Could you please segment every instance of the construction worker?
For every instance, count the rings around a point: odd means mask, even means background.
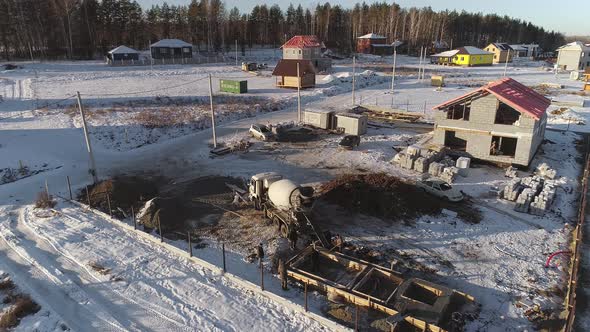
[[[288,235],[288,238],[291,250],[296,250],[297,241],[298,239],[298,235],[296,230],[295,227],[290,227]]]
[[[283,290],[288,290],[287,283],[287,272],[286,265],[281,258],[280,260],[279,258],[279,264],[278,268],[281,281],[281,286]]]
[[[261,262],[264,257],[264,252],[262,243],[259,243],[256,249],[257,256]]]
[[[336,234],[335,239],[335,246],[338,252],[342,253],[343,244],[343,240],[340,234]]]

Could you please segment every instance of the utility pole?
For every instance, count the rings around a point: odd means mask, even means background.
[[[238,43],[236,38],[235,43],[235,62],[237,68],[238,65]]]
[[[78,90],[77,95],[78,105],[82,120],[83,130],[86,142],[87,149],[89,156],[89,172],[92,176],[94,184],[98,182],[96,170],[95,160],[94,158],[90,140],[89,138],[86,120],[81,98],[79,91]]]
[[[506,57],[504,72],[503,76],[506,77],[507,75],[508,62],[510,57],[510,50],[508,50],[507,59]]]
[[[391,90],[392,94],[394,91],[395,76],[396,66],[396,60],[397,52],[396,47],[394,47],[393,64],[392,73]]]
[[[300,64],[301,63],[297,62],[297,75],[298,79],[297,94],[297,100],[298,104],[297,109],[298,113],[297,114],[298,123],[301,123],[302,121],[301,106],[301,97],[300,90],[301,84],[302,79],[300,75]]]
[[[209,74],[209,75],[209,89],[210,101],[211,121],[212,125],[213,141],[213,145],[215,149],[217,146],[216,132],[215,125],[215,117],[213,103],[212,79],[211,74]]]
[[[356,58],[357,57],[353,56],[353,66],[352,83],[352,104],[354,108],[355,102],[355,77],[356,71],[355,73],[356,62]]]

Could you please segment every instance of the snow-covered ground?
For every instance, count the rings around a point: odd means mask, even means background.
[[[338,174],[356,170],[381,171],[405,177],[416,176],[389,163],[395,152],[390,146],[404,146],[422,137],[414,133],[391,129],[372,129],[361,143],[361,151],[337,151],[337,137],[323,139],[306,148],[286,145],[277,151],[256,143],[249,153],[209,159],[208,74],[213,75],[213,88],[221,121],[216,134],[221,142],[245,136],[250,123],[276,123],[296,120],[296,91],[276,88],[268,70],[255,77],[229,65],[130,67],[108,67],[96,62],[58,62],[54,63],[24,63],[22,69],[0,72],[0,91],[5,99],[0,105],[0,169],[48,164],[46,171],[0,186],[0,227],[2,231],[0,269],[17,276],[46,311],[74,330],[100,329],[163,330],[194,329],[197,325],[206,330],[322,330],[320,323],[228,281],[213,272],[194,265],[111,225],[103,219],[60,201],[54,214],[31,208],[35,195],[47,185],[52,193],[67,196],[66,176],[70,177],[74,191],[89,183],[87,153],[73,96],[78,90],[89,113],[90,131],[97,162],[98,175],[102,178],[117,174],[157,173],[177,181],[207,175],[226,175],[246,178],[254,173],[271,170],[280,172],[301,183],[324,181]],[[478,225],[464,225],[448,217],[419,219],[414,228],[391,226],[383,237],[368,233],[353,240],[403,249],[439,271],[440,282],[475,296],[483,306],[480,318],[469,325],[469,330],[530,330],[530,324],[515,307],[515,299],[564,283],[562,268],[544,270],[541,262],[548,252],[568,247],[569,223],[575,218],[576,182],[581,167],[574,160],[579,156],[573,143],[577,135],[549,132],[547,138],[554,142],[545,144],[539,160],[558,167],[565,191],[559,193],[554,212],[542,218],[513,212],[510,205],[485,196],[488,187],[506,182],[499,170],[488,167],[474,168],[471,175],[456,185],[474,197],[483,210],[484,220]],[[360,58],[358,71],[356,102],[397,107],[432,117],[431,106],[465,93],[474,86],[502,77],[503,66],[484,68],[452,68],[427,65],[427,74],[440,73],[447,75],[447,87],[438,92],[411,73],[396,78],[395,92],[390,94],[390,76],[368,67],[390,63],[392,59]],[[336,62],[332,73],[317,76],[318,88],[302,91],[303,108],[343,108],[352,104],[350,60]],[[558,99],[580,90],[581,83],[568,80],[566,74],[553,75],[536,64],[524,63],[509,66],[508,74],[525,84],[558,83],[566,87],[552,92]],[[193,114],[186,122],[174,128],[147,127],[137,122],[137,114],[145,111]],[[572,111],[550,114],[549,126],[565,130],[564,115],[574,111],[586,124],[570,124],[570,130],[589,132],[588,107],[572,107]],[[218,91],[220,78],[248,79],[248,94],[228,97]],[[238,276],[256,284],[258,275],[255,267],[242,261],[238,252],[232,260]],[[282,293],[273,278],[269,277],[269,289],[301,305],[303,299],[298,291]],[[397,63],[406,68],[416,68],[416,58],[400,56]],[[203,249],[195,254],[214,262],[215,249]],[[111,271],[101,275],[88,264],[98,263]],[[444,257],[454,268],[446,268],[431,257]],[[319,311],[320,299],[313,299],[312,310]],[[235,99],[225,107],[222,98]]]

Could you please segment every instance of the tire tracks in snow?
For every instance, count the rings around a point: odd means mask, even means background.
[[[0,236],[11,250],[34,269],[44,275],[49,282],[60,289],[62,297],[59,302],[49,303],[49,306],[62,317],[70,317],[68,324],[81,330],[87,330],[90,326],[82,326],[77,323],[79,316],[83,316],[90,321],[101,322],[107,325],[95,326],[96,330],[128,331],[120,323],[109,314],[98,307],[79,286],[69,278],[56,266],[46,266],[30,252],[40,249],[34,249],[23,242],[25,238],[24,234],[14,233],[10,226],[6,228],[3,223],[0,223]],[[68,310],[74,312],[74,316],[69,312],[64,312],[61,307],[64,303]],[[81,308],[72,308],[72,304],[75,306],[82,306],[83,310],[77,310]],[[24,209],[19,209],[19,220]],[[9,226],[12,222],[9,218],[6,222]]]
[[[26,227],[32,236],[36,236],[48,243],[58,254],[76,266],[80,267],[81,271],[94,281],[100,284],[108,282],[110,280],[104,280],[100,278],[94,273],[84,263],[79,261],[64,248],[57,241],[53,240],[39,228],[35,227],[26,221],[26,215],[22,215],[22,223],[24,227]],[[149,314],[156,316],[169,322],[175,325],[175,327],[186,330],[191,330],[185,323],[161,313],[163,311],[168,312],[168,314],[177,315],[177,313],[169,311],[161,307],[153,308],[153,304],[137,297],[137,301],[116,289],[114,285],[109,290],[115,293],[122,302],[126,302],[142,309],[149,311]],[[134,322],[129,319],[134,331],[143,331],[149,328],[138,322]],[[57,211],[52,209],[52,211],[58,214],[77,222],[81,222],[82,221],[68,215],[62,211]],[[82,278],[82,273],[79,273],[80,277]],[[148,317],[150,315],[142,315]]]

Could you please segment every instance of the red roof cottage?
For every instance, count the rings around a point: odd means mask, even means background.
[[[317,71],[322,71],[331,68],[331,59],[322,57],[322,49],[323,45],[315,35],[297,35],[288,40],[281,48],[283,49],[283,59],[294,60],[310,60],[315,67]]]

